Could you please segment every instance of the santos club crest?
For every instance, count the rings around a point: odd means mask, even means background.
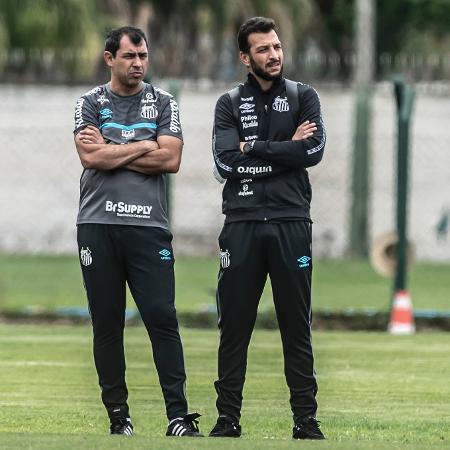
[[[228,250],[224,250],[226,251],[220,251],[220,263],[222,268],[226,268],[229,267],[230,263],[230,254]]]
[[[80,251],[80,255],[81,263],[85,266],[87,266],[91,265],[92,261],[92,258],[90,249],[88,247],[85,249],[82,247]]]
[[[158,113],[156,106],[153,104],[149,105],[146,105],[142,106],[141,111],[141,117],[148,119],[154,119],[157,117]]]
[[[282,98],[279,96],[277,96],[274,100],[273,104],[272,106],[275,111],[281,112],[285,112],[289,111],[289,104],[287,98]]]

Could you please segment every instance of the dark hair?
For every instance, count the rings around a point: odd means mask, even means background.
[[[238,33],[238,42],[239,50],[245,53],[249,53],[250,47],[248,41],[248,36],[252,33],[267,33],[273,30],[277,32],[278,31],[274,20],[270,18],[260,17],[254,17],[245,21],[241,26]]]
[[[115,58],[116,53],[120,46],[120,41],[123,36],[126,35],[129,37],[133,44],[138,45],[143,39],[148,46],[147,39],[144,32],[140,29],[135,27],[129,26],[126,26],[114,29],[113,29],[107,34],[105,44],[105,50],[111,53]]]

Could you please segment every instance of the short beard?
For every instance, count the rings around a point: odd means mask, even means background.
[[[281,77],[282,75],[283,70],[283,66],[281,66],[280,72],[276,75],[272,75],[267,72],[257,65],[256,64],[252,57],[250,57],[250,65],[255,75],[256,75],[262,79],[268,81],[273,81]]]

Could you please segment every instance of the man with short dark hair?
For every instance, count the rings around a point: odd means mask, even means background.
[[[311,340],[311,280],[312,266],[310,205],[311,189],[306,168],[316,165],[321,161],[325,144],[325,135],[318,94],[309,86],[282,78],[283,52],[273,19],[258,17],[248,19],[241,27],[238,36],[241,62],[249,69],[248,81],[218,98],[216,107],[213,135],[213,149],[216,179],[225,183],[223,191],[223,212],[226,217],[219,239],[221,262],[218,280],[217,296],[220,336],[218,359],[218,378],[216,382],[218,419],[209,436],[216,437],[237,437],[241,435],[240,417],[249,343],[255,322],[258,305],[267,277],[271,280],[275,307],[283,344],[286,380],[290,391],[290,401],[294,422],[293,439],[324,439],[316,417],[317,404],[316,399],[317,388]]]
[[[104,59],[111,71],[110,82],[93,89],[78,99],[75,110],[75,145],[84,169],[80,182],[80,204],[77,222],[77,235],[82,272],[93,326],[93,351],[103,402],[110,418],[110,434],[132,435],[133,431],[127,402],[128,392],[125,379],[124,330],[127,283],[151,340],[153,356],[164,398],[169,425],[166,436],[201,436],[197,426],[198,413],[188,414],[185,393],[185,371],[182,345],[179,333],[174,300],[174,260],[167,214],[166,189],[166,174],[178,172],[183,144],[177,103],[172,95],[143,81],[148,65],[148,53],[147,40],[142,30],[132,27],[123,27],[111,31],[106,38]]]

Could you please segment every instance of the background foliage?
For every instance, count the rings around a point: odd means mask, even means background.
[[[146,30],[150,37],[152,59],[158,75],[165,76],[233,80],[237,78],[235,37],[239,25],[249,16],[262,15],[273,17],[278,23],[284,44],[289,49],[286,70],[288,75],[300,71],[305,77],[349,81],[352,71],[354,16],[354,0],[93,0],[3,0],[0,4],[0,81],[30,81],[91,82],[102,74],[101,53],[105,31],[113,27],[131,23]],[[431,79],[446,77],[449,71],[447,60],[450,38],[448,27],[450,19],[450,3],[446,0],[380,0],[375,2],[377,7],[376,25],[377,33],[378,77],[385,77],[407,58],[412,77]],[[425,70],[414,70],[418,60]]]

